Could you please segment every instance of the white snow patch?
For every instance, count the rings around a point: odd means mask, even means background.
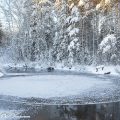
[[[4,75],[1,71],[0,73],[0,77],[4,76]]]
[[[73,41],[71,41],[69,46],[68,47],[69,52],[70,50],[75,48],[75,42]]]
[[[105,73],[110,72],[111,73],[111,75],[117,75],[117,76],[120,75],[120,66],[104,66],[105,65],[97,66],[97,67],[96,66],[88,66],[86,67],[86,70],[85,70],[86,72],[88,71],[89,73],[93,73],[93,74],[101,74],[101,75],[104,75]],[[96,68],[98,68],[98,71],[96,72]],[[102,67],[104,67],[104,69],[102,70]],[[87,71],[86,70],[87,70]]]
[[[80,0],[78,6],[80,6],[80,7],[85,5],[85,1],[84,0]]]
[[[72,29],[69,33],[69,35],[70,37],[77,34],[78,32],[79,34],[79,29],[77,28]]]
[[[74,3],[72,3],[69,7],[69,9],[72,9],[74,7]]]
[[[70,32],[72,28],[72,26],[70,26],[67,28],[67,32]]]
[[[79,11],[78,10],[78,9],[75,5],[72,9],[71,13],[73,14]]]
[[[69,23],[72,17],[70,16],[66,19],[66,23]]]
[[[70,72],[74,71],[73,72],[88,73],[95,74],[99,74],[103,75],[104,73],[111,72],[111,75],[116,75],[114,76],[118,75],[116,76],[120,75],[120,66],[119,65],[115,66],[110,65],[112,66],[108,65],[101,65],[97,66],[93,65],[89,66],[76,65],[70,69],[68,68],[70,67],[64,67],[64,65],[58,64],[57,64],[55,68],[58,70],[65,71],[72,71]],[[99,69],[97,73],[96,71],[96,67],[97,68]],[[102,67],[104,67],[103,71],[102,68]]]
[[[58,97],[62,97],[75,95],[82,94],[83,92],[91,90],[91,88],[95,87],[96,86],[100,86],[107,85],[112,82],[107,81],[99,80],[95,78],[89,78],[84,76],[76,75],[41,75],[37,76],[33,76],[19,77],[8,78],[0,80],[0,95],[7,95],[23,97],[34,97],[45,98]]]
[[[19,114],[23,111],[19,110],[4,110],[0,109],[0,120],[17,120],[21,118],[27,119],[25,118],[30,118],[30,116],[19,116]]]
[[[103,40],[100,45],[100,49],[101,48],[107,45],[107,44],[111,44],[110,43],[114,46],[116,43],[116,38],[114,34],[111,34],[110,36],[110,34],[106,36]]]
[[[110,52],[110,50],[114,48],[115,50],[116,41],[117,43],[115,35],[113,34],[110,35],[110,34],[106,36],[100,44],[99,47],[101,51],[102,49],[103,53]]]
[[[99,26],[98,24],[99,34],[101,32],[102,26],[105,22],[106,18],[107,17],[101,16],[100,15]],[[96,7],[96,9],[101,9],[99,8],[101,7],[99,3]]]
[[[79,21],[80,20],[79,17],[73,17],[70,22],[71,23],[75,23]]]

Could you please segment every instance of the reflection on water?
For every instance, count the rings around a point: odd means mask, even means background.
[[[18,102],[7,101],[7,99],[5,100],[0,100],[0,109],[0,113],[2,113],[2,118],[4,114],[6,118],[6,113],[8,118],[9,119],[1,119],[1,115],[0,118],[0,120],[120,120],[120,102],[112,103],[101,104],[93,105],[74,105],[76,106],[70,105],[66,105],[68,106],[62,105],[40,105],[30,104],[32,103],[27,104],[19,102],[17,103]],[[15,117],[14,119],[10,119],[10,117]],[[16,115],[15,113],[20,113]],[[22,118],[20,119],[15,119],[17,118]],[[4,111],[1,112],[1,110],[2,110]]]
[[[48,105],[34,106],[26,106],[26,111],[21,114],[23,116],[30,116],[30,119],[28,120],[120,120],[120,102],[115,103],[100,104],[96,105],[86,105],[70,106],[72,105],[66,106],[57,105],[53,106]],[[27,120],[25,119],[20,119],[23,120]]]

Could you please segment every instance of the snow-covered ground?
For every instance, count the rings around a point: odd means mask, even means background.
[[[100,74],[104,75],[105,73],[110,72],[111,75],[119,76],[120,74],[120,66],[103,66],[104,65],[100,66],[86,66],[85,68],[86,72],[94,74]],[[96,71],[96,68],[98,68],[98,71]],[[103,68],[103,69],[102,71],[102,66]]]
[[[88,66],[80,65],[74,65],[74,67],[71,67],[69,70],[69,67],[65,67],[64,65],[60,64],[56,64],[52,67],[54,67],[56,71],[65,71],[85,73],[98,74],[102,74],[102,75],[108,72],[110,72],[111,75],[115,75],[119,76],[120,74],[120,67],[119,65],[115,66],[113,66],[107,65],[109,66],[103,65],[98,66],[92,65]],[[31,72],[35,73],[37,72],[38,73],[42,71],[46,71],[46,68],[50,66],[49,65],[43,64],[43,65],[36,63],[30,63],[28,64],[22,63],[18,64],[5,64],[3,65],[1,70],[0,77],[4,75],[5,74],[9,74],[6,72],[10,72],[19,73],[21,72],[24,73],[22,72],[33,73]],[[96,68],[99,68],[97,72],[96,69]],[[101,66],[102,67],[104,67],[103,71],[102,69]]]

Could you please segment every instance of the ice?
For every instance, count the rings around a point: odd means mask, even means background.
[[[75,95],[82,94],[83,92],[91,90],[91,88],[94,88],[95,86],[99,86],[99,87],[104,85],[104,86],[109,84],[112,82],[107,81],[99,80],[95,78],[90,78],[86,76],[74,75],[37,75],[39,76],[34,76],[18,77],[8,78],[0,80],[0,95],[6,95],[24,97],[22,98],[29,97],[46,98],[58,97],[62,97]]]

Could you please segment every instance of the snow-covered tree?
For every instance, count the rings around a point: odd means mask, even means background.
[[[3,35],[2,24],[0,22],[0,43],[1,43]]]
[[[117,45],[117,40],[114,34],[108,34],[102,41],[99,46],[99,54],[101,58],[102,61],[100,62],[109,63],[115,62],[112,64],[116,64],[117,60],[116,62],[117,58],[116,52],[117,54],[116,50],[117,51],[116,43]]]
[[[68,54],[67,48],[68,44],[68,35],[66,33],[67,25],[66,27],[66,22],[65,22],[67,18],[68,14],[68,4],[66,0],[61,0],[59,4],[58,5],[60,6],[55,6],[56,20],[56,32],[55,37],[53,53],[53,57],[55,60],[56,61],[61,63],[62,62],[67,62]]]
[[[6,39],[7,39],[7,48],[5,54],[9,54],[10,58],[17,63],[22,62],[29,63],[29,62],[42,64],[44,63],[48,65],[53,65],[53,63],[61,63],[65,65],[70,67],[70,68],[76,64],[92,64],[92,62],[97,63],[96,59],[99,61],[107,63],[116,64],[115,61],[119,61],[120,52],[119,48],[120,28],[120,10],[118,6],[118,1],[113,1],[111,4],[111,0],[4,0],[0,0],[4,2],[4,6],[1,2],[0,7],[5,19],[5,30],[8,35]],[[118,45],[113,46],[112,41],[115,36]],[[110,42],[104,42],[108,40]],[[102,44],[105,43],[105,45]]]
[[[69,40],[68,47],[68,61],[71,67],[73,64],[74,63],[78,62],[78,59],[81,53],[80,52],[81,49],[80,44],[79,34],[80,32],[79,22],[81,18],[80,19],[80,14],[79,10],[77,6],[73,6],[71,9],[71,14],[66,20],[66,22],[69,27],[67,28],[67,32]]]

